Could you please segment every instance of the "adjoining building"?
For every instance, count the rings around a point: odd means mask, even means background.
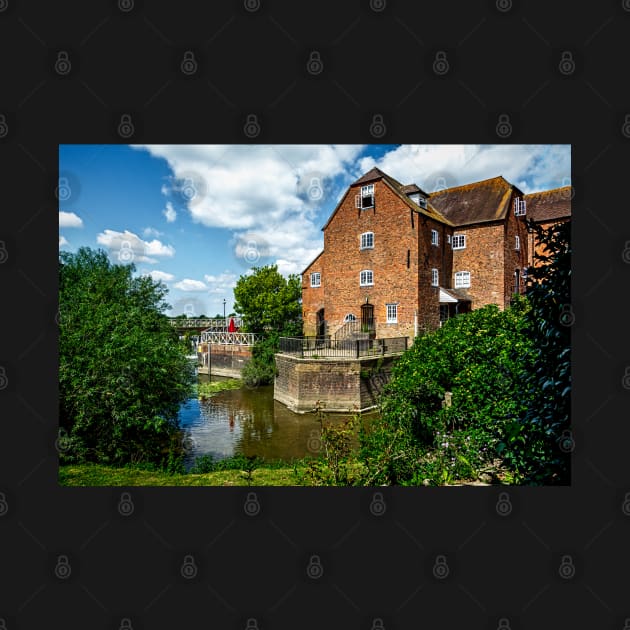
[[[324,226],[324,249],[302,273],[304,335],[342,339],[407,337],[412,339],[424,331],[437,328],[449,317],[492,303],[504,309],[515,295],[524,293],[527,268],[533,264],[538,245],[524,223],[527,216],[544,226],[571,219],[571,186],[527,195],[501,176],[429,193],[415,184],[404,185],[376,167],[351,184]]]

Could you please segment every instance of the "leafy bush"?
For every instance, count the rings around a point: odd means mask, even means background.
[[[114,464],[150,462],[173,471],[181,469],[183,452],[177,418],[180,405],[192,392],[193,368],[186,357],[186,350],[163,312],[167,306],[163,299],[167,291],[165,285],[145,276],[133,278],[134,265],[112,265],[103,251],[80,248],[76,254],[61,252],[59,264],[59,360],[60,426],[70,438],[70,448],[61,451],[61,463],[86,461]]]
[[[270,333],[254,345],[252,352],[252,358],[245,366],[241,372],[241,377],[247,386],[254,387],[273,383],[276,375],[275,354],[278,350],[279,346],[279,335],[276,333]]]

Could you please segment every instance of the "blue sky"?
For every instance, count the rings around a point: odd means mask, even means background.
[[[167,314],[212,315],[223,312],[223,299],[228,313],[232,311],[234,285],[240,276],[251,272],[251,267],[276,263],[282,274],[300,273],[324,246],[322,228],[349,184],[375,165],[404,184],[415,183],[428,192],[501,175],[527,193],[569,184],[571,172],[571,145],[61,145],[59,149],[59,248],[64,251],[75,251],[82,246],[105,249],[114,263],[135,263],[138,274],[146,274],[167,284],[172,309]]]

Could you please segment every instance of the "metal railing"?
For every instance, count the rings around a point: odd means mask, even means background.
[[[336,357],[359,358],[359,357],[378,356],[404,352],[407,348],[408,337],[372,339],[339,340],[328,337],[279,337],[279,352],[303,358]]]
[[[213,330],[206,330],[201,333],[201,343],[208,343],[230,345],[239,345],[252,346],[264,337],[260,334],[250,333],[211,331]]]
[[[344,323],[335,333],[334,336],[337,341],[347,340],[352,339],[352,340],[364,338],[374,337],[375,333],[375,326],[373,321],[366,323],[359,320],[353,320]]]
[[[211,329],[219,331],[227,330],[230,324],[230,320],[233,319],[235,328],[241,328],[243,325],[243,318],[236,316],[224,318],[186,318],[188,319],[169,318],[170,323],[173,327],[180,328],[192,328]]]

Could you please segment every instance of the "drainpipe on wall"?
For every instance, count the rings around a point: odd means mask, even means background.
[[[414,340],[418,335],[418,331],[417,312],[417,308],[414,313]]]

